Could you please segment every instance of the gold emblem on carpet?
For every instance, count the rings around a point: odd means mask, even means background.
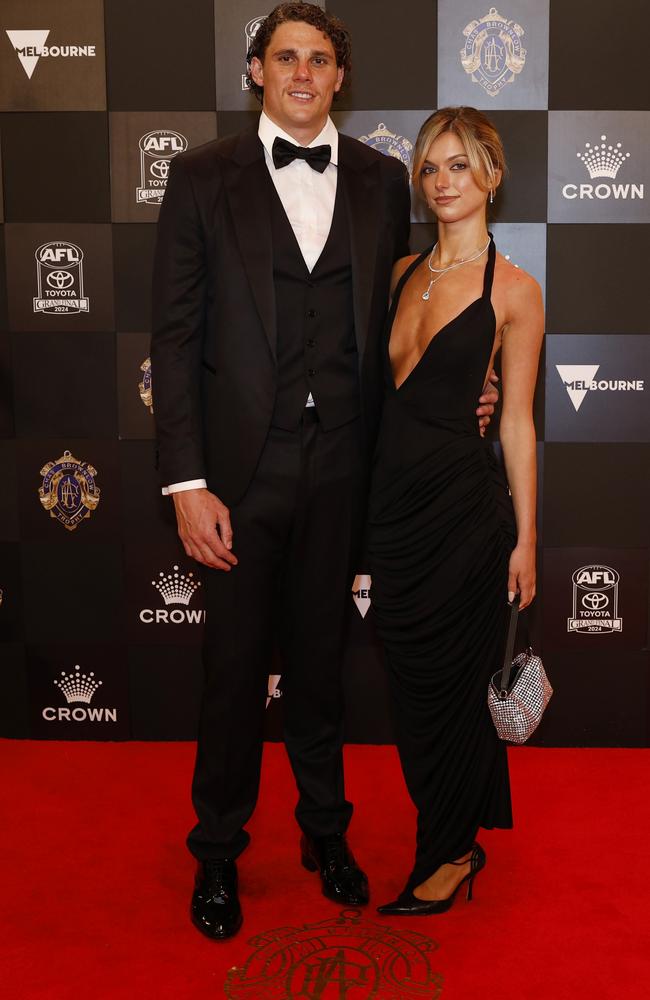
[[[423,934],[406,929],[398,929],[363,919],[360,910],[346,909],[338,917],[300,927],[282,927],[256,936],[248,942],[255,949],[243,966],[229,970],[224,988],[225,995],[233,1000],[363,1000],[424,1000],[435,1000],[441,995],[443,977],[431,968],[430,959],[439,944]]]

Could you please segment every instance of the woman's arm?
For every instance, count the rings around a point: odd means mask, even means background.
[[[544,314],[541,290],[535,279],[520,271],[512,277],[507,297],[507,320],[502,339],[502,372],[503,406],[500,428],[500,435],[508,480],[513,500],[517,529],[517,543],[510,560],[508,586],[509,601],[517,591],[520,595],[520,608],[526,607],[535,596],[536,508],[536,440],[532,409],[539,357],[544,329]]]

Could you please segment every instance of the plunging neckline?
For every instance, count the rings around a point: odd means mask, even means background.
[[[494,246],[493,237],[489,233],[490,239],[481,295],[476,298],[438,330],[429,340],[418,360],[398,386],[395,380],[389,349],[392,330],[402,292],[408,280],[418,267],[431,251],[432,247],[428,248],[414,261],[405,270],[398,283],[389,314],[389,335],[385,339],[385,348],[393,392],[398,393],[410,378],[422,362],[432,345],[443,332],[463,318],[467,312],[486,298],[488,271],[490,264],[490,256]],[[490,294],[488,301],[496,325],[496,320]]]

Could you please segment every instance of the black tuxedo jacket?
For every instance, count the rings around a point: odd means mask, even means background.
[[[159,218],[153,282],[152,375],[159,468],[163,485],[205,477],[209,488],[230,506],[238,501],[250,482],[268,432],[276,391],[276,310],[274,294],[268,170],[256,129],[207,144],[174,158]],[[356,140],[340,134],[338,176],[347,204],[353,269],[354,318],[360,369],[361,409],[370,450],[381,404],[383,378],[379,346],[388,300],[392,262],[408,253],[409,199],[407,172],[399,160],[380,154]]]

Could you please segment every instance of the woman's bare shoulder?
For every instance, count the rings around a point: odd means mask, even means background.
[[[508,299],[515,299],[519,301],[526,299],[536,300],[541,297],[541,287],[535,278],[526,271],[501,254],[497,252],[495,266],[495,280]]]

